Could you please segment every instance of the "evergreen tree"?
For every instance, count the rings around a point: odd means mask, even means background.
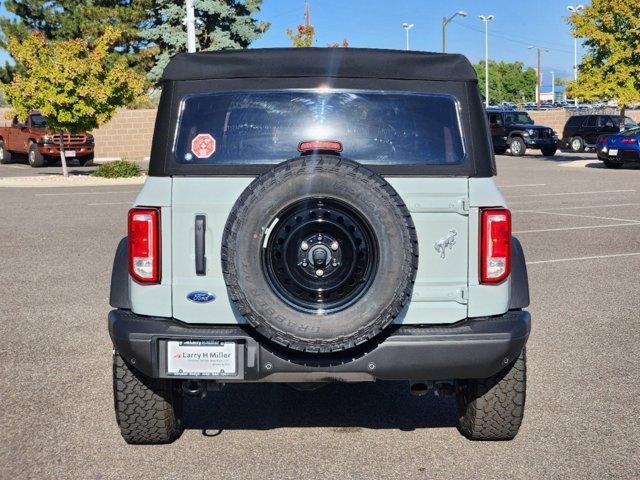
[[[135,67],[139,71],[145,71],[151,67],[154,53],[147,40],[140,37],[140,29],[144,27],[148,16],[148,11],[154,2],[153,0],[5,0],[5,9],[18,18],[0,18],[0,48],[6,49],[10,39],[25,40],[33,31],[40,31],[46,40],[69,40],[81,38],[87,41],[90,47],[103,35],[107,28],[114,28],[123,33],[117,42],[112,46],[110,55],[112,63],[124,55],[129,65]],[[12,79],[14,71],[6,66],[0,69],[0,77],[5,82]],[[19,63],[15,66],[19,71],[22,67]]]
[[[260,10],[263,0],[194,0],[196,23],[196,46],[198,51],[203,51],[246,48],[253,41],[259,38],[269,27],[268,23],[259,21],[254,17]],[[172,55],[186,51],[186,27],[184,20],[186,15],[184,3],[173,0],[155,0],[151,16],[154,25],[143,31],[141,35],[156,46],[159,50],[155,58],[155,64],[149,73],[149,79],[157,82]]]

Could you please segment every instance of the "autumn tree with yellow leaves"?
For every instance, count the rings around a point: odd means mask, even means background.
[[[108,27],[100,38],[90,45],[83,39],[48,41],[41,32],[34,32],[23,39],[11,38],[8,44],[8,52],[24,68],[14,76],[12,82],[3,86],[3,94],[19,118],[26,118],[31,110],[38,110],[47,118],[47,128],[53,132],[64,132],[77,133],[97,128],[111,119],[117,108],[128,105],[140,98],[144,92],[145,79],[128,67],[125,58],[113,60],[110,56],[110,50],[120,37],[120,31]],[[63,174],[67,176],[66,162],[61,134],[60,145]]]
[[[569,83],[568,88],[573,95],[586,100],[608,99],[617,101],[623,115],[626,107],[631,103],[640,101],[640,2],[625,0],[592,0],[591,4],[583,9],[570,15],[568,21],[572,27],[574,37],[583,38],[587,51],[580,65],[577,81]]]

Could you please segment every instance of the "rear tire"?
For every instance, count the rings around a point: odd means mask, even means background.
[[[585,148],[584,142],[582,138],[578,136],[572,138],[569,145],[571,152],[576,153],[580,153],[584,152]]]
[[[28,159],[29,163],[33,168],[37,168],[44,167],[47,163],[44,156],[40,153],[36,144],[31,142],[29,146]]]
[[[487,379],[467,380],[458,382],[456,395],[458,401],[459,417],[458,430],[466,437],[471,440],[484,440],[501,441],[514,439],[517,434],[523,419],[526,393],[526,352],[524,348],[518,358],[511,364],[495,375]]]
[[[623,167],[624,163],[622,162],[618,162],[607,159],[608,160],[604,160],[604,163],[607,168],[616,169]]]
[[[0,164],[7,164],[11,163],[12,159],[12,155],[11,154],[5,147],[4,143],[1,139],[0,142]]]
[[[526,152],[526,145],[521,137],[514,137],[510,143],[510,148],[512,156],[524,156]]]
[[[183,430],[181,419],[182,403],[182,395],[173,389],[172,381],[154,379],[147,377],[128,365],[116,351],[113,358],[113,377],[114,403],[117,421],[122,436],[128,444],[159,444],[170,443],[179,438]]]
[[[555,155],[557,151],[557,147],[554,147],[550,148],[545,148],[541,149],[541,152],[543,156],[548,157],[553,156]]]

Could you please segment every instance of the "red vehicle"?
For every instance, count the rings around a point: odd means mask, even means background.
[[[31,167],[42,167],[48,164],[56,164],[60,158],[60,134],[50,132],[47,128],[47,120],[39,112],[31,112],[24,124],[15,116],[10,127],[0,127],[0,163],[4,164],[12,162],[12,154],[27,154]],[[78,134],[63,133],[63,142],[66,158],[77,158],[81,166],[91,162],[94,157],[94,138],[88,131]]]

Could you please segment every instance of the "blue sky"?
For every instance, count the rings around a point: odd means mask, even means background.
[[[477,16],[492,14],[496,17],[489,25],[489,55],[492,60],[522,61],[527,65],[535,65],[535,51],[526,49],[529,44],[537,45],[550,49],[542,57],[543,83],[550,83],[550,71],[554,70],[559,77],[572,77],[573,43],[569,28],[564,18],[567,13],[566,5],[579,3],[559,0],[460,0],[446,1],[422,0],[310,0],[312,21],[317,33],[317,46],[347,38],[353,47],[404,48],[404,31],[400,25],[404,22],[414,23],[414,27],[410,32],[410,47],[416,50],[441,51],[441,18],[461,9],[469,13],[466,18],[457,17],[447,26],[447,51],[465,54],[473,63],[484,57],[484,24]],[[284,31],[303,22],[304,0],[264,0],[261,17],[273,24],[263,38],[253,44],[254,47],[281,47],[291,45]],[[7,52],[0,52],[0,61],[7,59]],[[6,15],[6,11],[1,4],[0,15]]]

